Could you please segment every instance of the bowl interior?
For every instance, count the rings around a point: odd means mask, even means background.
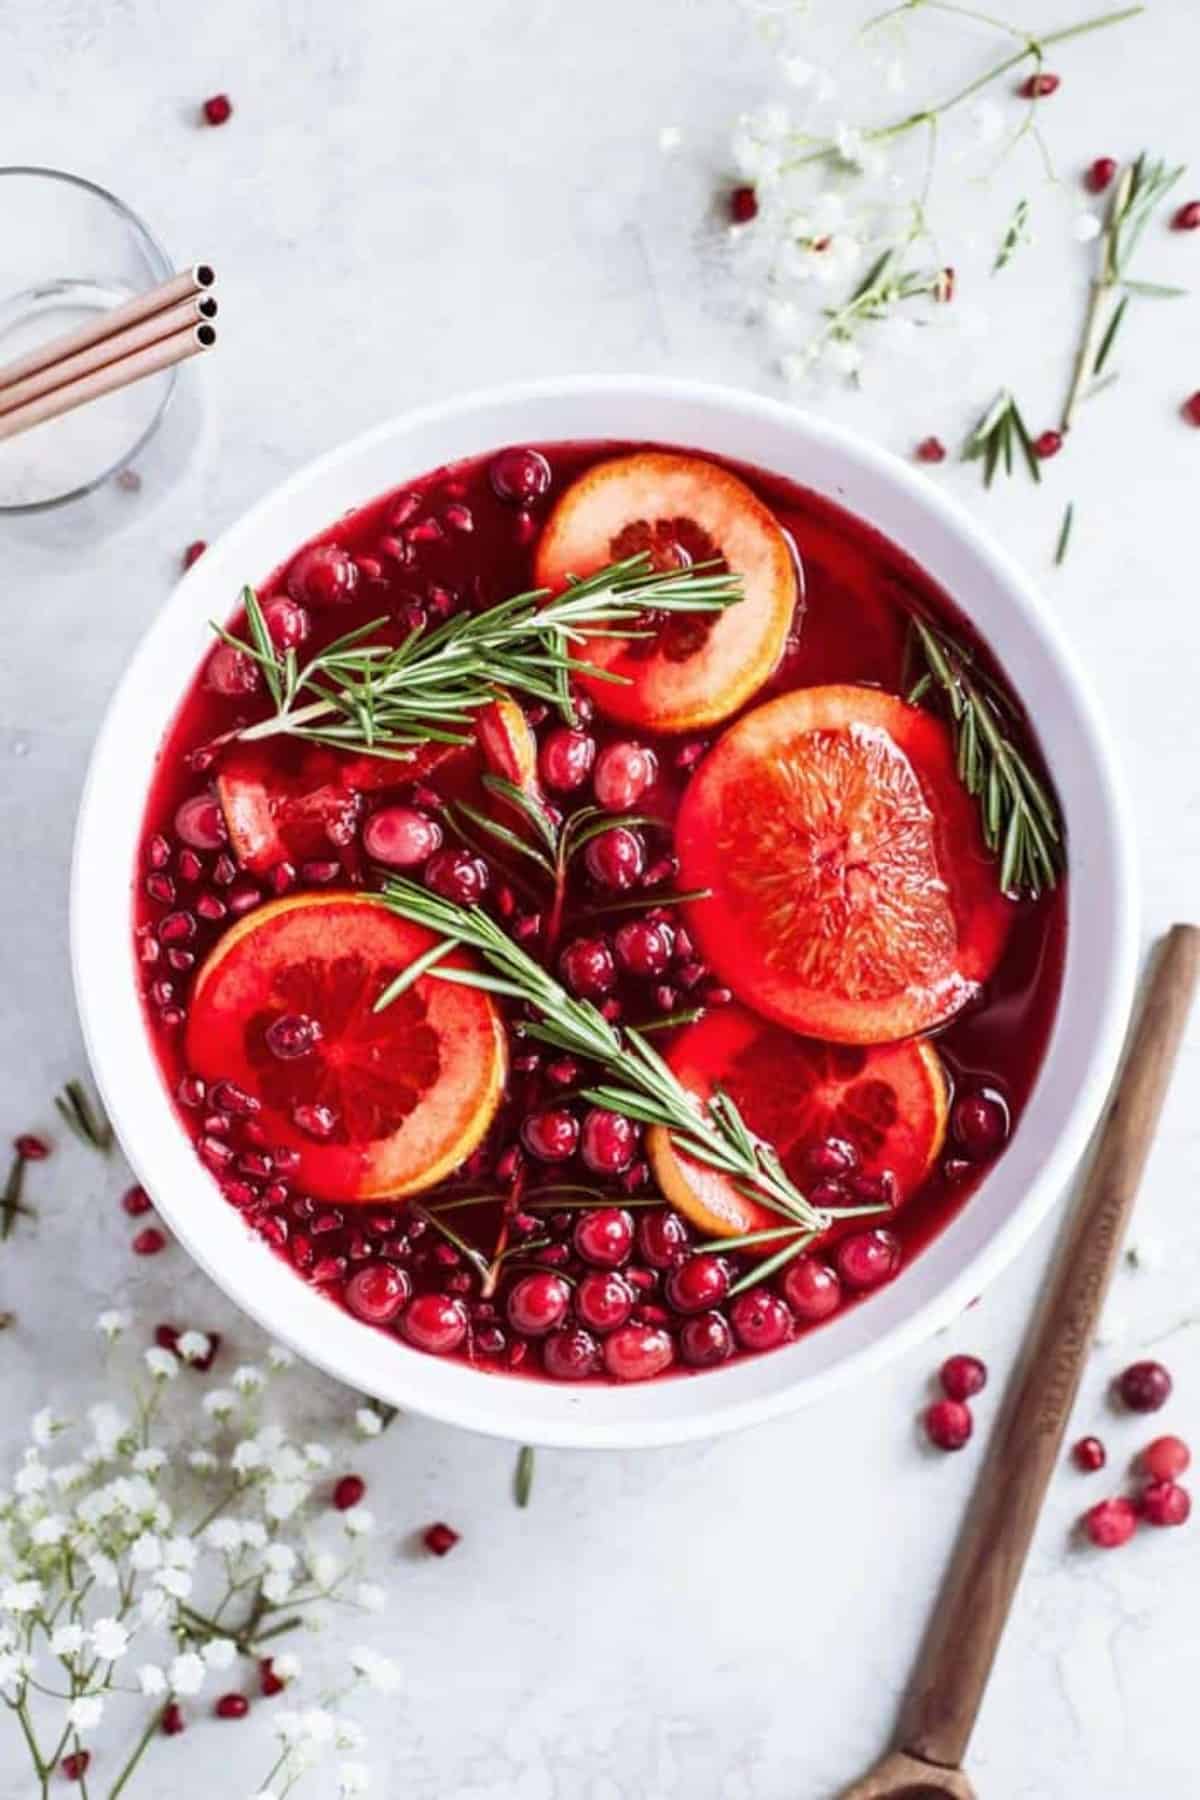
[[[130,1161],[174,1231],[217,1282],[270,1331],[353,1387],[392,1403],[482,1431],[539,1444],[631,1446],[700,1437],[766,1418],[862,1374],[954,1316],[1010,1257],[1059,1195],[1098,1115],[1117,1057],[1132,990],[1134,938],[1129,839],[1102,735],[1074,665],[1023,576],[962,512],[921,475],[834,427],[775,402],[690,383],[599,376],[496,391],[402,417],[308,466],[252,510],[192,568],[148,632],[117,690],[96,746],[79,819],[72,892],[72,956],[83,1027],[100,1089]],[[308,1288],[245,1227],[195,1158],[163,1088],[139,1009],[130,926],[131,883],[147,786],[157,749],[210,638],[207,621],[228,615],[241,584],[262,578],[313,532],[364,501],[445,461],[519,441],[604,437],[654,440],[723,454],[773,470],[840,502],[896,542],[948,591],[996,651],[1035,723],[1064,806],[1071,849],[1071,894],[1087,894],[1087,906],[1072,905],[1061,1002],[1041,1073],[1006,1154],[960,1214],[890,1287],[789,1348],[718,1371],[624,1388],[570,1386],[487,1374],[417,1353],[359,1323]]]

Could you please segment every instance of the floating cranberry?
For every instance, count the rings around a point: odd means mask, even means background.
[[[1159,1410],[1171,1395],[1173,1383],[1169,1373],[1162,1364],[1152,1360],[1143,1360],[1130,1365],[1118,1378],[1117,1389],[1120,1397],[1126,1407],[1133,1411],[1147,1413]]]
[[[68,1754],[62,1758],[61,1769],[65,1779],[78,1782],[83,1781],[91,1762],[91,1753],[86,1748]]]
[[[735,1336],[743,1348],[752,1351],[767,1351],[778,1347],[787,1342],[793,1334],[794,1322],[790,1309],[780,1297],[761,1287],[756,1287],[739,1294],[730,1307],[730,1320]]]
[[[1103,1442],[1095,1435],[1088,1435],[1077,1441],[1071,1451],[1072,1460],[1077,1468],[1084,1472],[1095,1472],[1104,1467],[1107,1461],[1107,1453]]]
[[[587,1330],[575,1327],[552,1332],[546,1339],[542,1353],[544,1368],[549,1375],[558,1380],[582,1380],[597,1372],[601,1362],[600,1346]]]
[[[841,1303],[841,1284],[835,1271],[827,1264],[810,1255],[801,1255],[788,1265],[782,1279],[783,1294],[796,1317],[806,1323],[815,1323],[831,1315]]]
[[[160,1253],[166,1246],[167,1240],[163,1232],[155,1227],[147,1227],[135,1236],[131,1246],[135,1254],[142,1256],[148,1256]]]
[[[628,1324],[615,1331],[605,1339],[603,1349],[604,1366],[609,1374],[620,1381],[638,1381],[650,1379],[663,1372],[674,1360],[675,1350],[673,1340],[667,1331],[657,1326],[641,1324]]]
[[[941,440],[935,436],[928,436],[917,444],[915,454],[918,461],[928,464],[937,464],[942,462],[946,459],[947,451]]]
[[[606,811],[617,813],[629,811],[637,804],[656,779],[657,760],[652,750],[629,741],[622,740],[606,746],[597,758],[593,780],[593,789],[598,804]]]
[[[645,978],[652,978],[664,973],[670,964],[672,952],[672,938],[669,925],[648,919],[639,919],[623,925],[616,933],[614,941],[617,958],[622,968],[630,974]]]
[[[568,987],[576,996],[589,998],[607,994],[616,982],[616,969],[612,952],[603,937],[576,938],[563,950],[559,965],[561,976]]]
[[[1038,71],[1028,77],[1026,81],[1021,85],[1020,92],[1024,97],[1032,99],[1047,97],[1055,93],[1061,84],[1061,79],[1057,74],[1047,71]]]
[[[678,1213],[667,1208],[649,1210],[643,1214],[638,1224],[638,1241],[641,1257],[653,1268],[664,1270],[671,1268],[686,1255],[690,1242],[690,1234],[684,1221]]]
[[[630,1166],[638,1154],[641,1131],[635,1122],[622,1114],[600,1108],[591,1108],[585,1116],[582,1129],[581,1152],[585,1164],[595,1173],[611,1175],[618,1174]]]
[[[390,1263],[372,1261],[362,1264],[348,1280],[343,1295],[347,1307],[358,1319],[381,1326],[392,1323],[411,1296],[411,1282],[405,1271]]]
[[[1183,404],[1182,410],[1189,423],[1200,428],[1200,390],[1190,396]]]
[[[1142,1491],[1139,1502],[1140,1513],[1147,1523],[1157,1527],[1175,1527],[1184,1524],[1190,1515],[1191,1504],[1189,1491],[1171,1479],[1163,1479],[1150,1482]]]
[[[256,693],[262,685],[261,673],[255,660],[246,652],[222,641],[210,654],[205,669],[205,685],[212,691],[222,696],[231,698],[247,696]]]
[[[979,1358],[964,1354],[956,1354],[945,1360],[939,1372],[939,1378],[944,1392],[951,1400],[964,1401],[983,1391],[987,1381],[987,1367]]]
[[[1139,1468],[1151,1479],[1157,1481],[1172,1481],[1187,1470],[1191,1460],[1190,1449],[1184,1441],[1176,1436],[1166,1435],[1153,1440],[1142,1452],[1139,1459]]]
[[[615,1270],[598,1270],[587,1273],[579,1282],[575,1292],[575,1310],[582,1323],[594,1331],[603,1333],[624,1325],[629,1318],[635,1303],[635,1291]]]
[[[883,1227],[855,1233],[840,1241],[835,1258],[838,1272],[844,1284],[855,1289],[868,1289],[891,1279],[898,1271],[901,1260],[901,1247],[895,1236]]]
[[[1083,1515],[1082,1526],[1091,1543],[1098,1548],[1108,1549],[1122,1546],[1132,1537],[1137,1523],[1137,1512],[1133,1502],[1124,1497],[1116,1497],[1098,1503]]]
[[[352,558],[343,550],[332,544],[318,544],[301,551],[289,568],[287,578],[288,593],[295,602],[323,608],[346,604],[352,599],[359,580],[359,571]]]
[[[759,205],[756,190],[752,185],[740,185],[730,191],[728,201],[729,215],[732,222],[739,225],[747,224],[757,216]]]
[[[203,104],[202,110],[205,121],[209,126],[220,126],[227,122],[232,115],[233,110],[231,101],[226,94],[218,94],[207,99]]]
[[[715,1308],[723,1302],[729,1292],[730,1280],[726,1266],[718,1256],[708,1253],[697,1253],[678,1263],[668,1274],[665,1286],[666,1297],[676,1311],[686,1314],[697,1313]]]
[[[366,1484],[363,1478],[356,1474],[347,1474],[338,1480],[332,1493],[332,1504],[338,1511],[347,1511],[357,1506],[365,1496]]]
[[[185,844],[196,850],[202,851],[219,850],[226,840],[226,831],[223,813],[217,801],[208,794],[199,794],[190,797],[181,804],[176,812],[174,822],[175,831]]]
[[[589,841],[584,854],[587,871],[600,885],[618,891],[628,890],[637,882],[645,869],[645,846],[640,834],[626,827],[617,826],[600,833]]]
[[[583,1212],[576,1223],[573,1238],[575,1250],[585,1261],[599,1269],[616,1269],[626,1262],[632,1248],[634,1233],[633,1219],[628,1211],[617,1207],[606,1207]]]
[[[924,1427],[929,1441],[939,1449],[950,1451],[961,1449],[970,1438],[973,1428],[973,1420],[969,1407],[960,1400],[946,1398],[929,1405],[924,1415]]]
[[[481,901],[489,886],[490,876],[486,862],[481,858],[461,849],[440,850],[430,858],[424,870],[425,885],[442,897],[463,906],[475,905]]]
[[[846,1139],[830,1136],[811,1146],[807,1154],[808,1165],[814,1175],[834,1178],[855,1173],[859,1167],[860,1160],[858,1151],[853,1143]]]
[[[1055,429],[1049,428],[1040,433],[1034,441],[1033,446],[1036,455],[1041,459],[1048,459],[1053,457],[1061,450],[1063,443],[1063,438],[1061,433]]]
[[[363,831],[363,845],[368,856],[387,867],[409,869],[424,863],[441,848],[443,840],[442,826],[437,821],[417,809],[398,805],[381,809],[368,818]]]
[[[1009,1109],[1002,1095],[994,1089],[984,1088],[956,1102],[951,1119],[952,1135],[970,1160],[982,1162],[997,1154],[1007,1138],[1010,1127]]]
[[[466,1312],[460,1300],[438,1293],[425,1293],[414,1297],[401,1317],[400,1328],[402,1335],[417,1348],[435,1355],[448,1354],[459,1347],[466,1335],[468,1324]]]
[[[507,1316],[514,1329],[528,1336],[540,1336],[560,1325],[569,1310],[571,1299],[571,1288],[562,1277],[548,1273],[538,1273],[521,1278],[508,1296]]]
[[[535,450],[515,447],[504,450],[493,459],[489,469],[489,477],[494,491],[499,498],[509,504],[524,508],[542,498],[548,491],[551,481],[551,468],[545,457]]]
[[[539,749],[538,764],[542,779],[551,790],[564,793],[574,791],[586,781],[596,757],[596,741],[588,733],[559,726],[548,734]]]
[[[1194,200],[1184,204],[1177,210],[1172,219],[1172,229],[1191,231],[1200,228],[1200,201]]]
[[[1097,194],[1104,192],[1110,185],[1117,171],[1118,165],[1116,158],[1104,156],[1094,160],[1089,167],[1085,179],[1090,191]]]
[[[288,596],[279,595],[263,603],[262,612],[268,633],[275,648],[280,651],[299,648],[308,637],[310,628],[309,616],[305,608]]]
[[[714,1366],[728,1359],[734,1348],[733,1336],[727,1321],[721,1313],[712,1311],[685,1320],[680,1331],[680,1350],[684,1361],[695,1367]]]
[[[529,1115],[522,1121],[521,1138],[526,1149],[540,1161],[554,1163],[568,1160],[578,1147],[580,1132],[579,1123],[574,1114],[564,1107],[547,1108]]]
[[[443,1557],[449,1553],[460,1540],[460,1534],[443,1522],[437,1522],[428,1527],[422,1536],[425,1546],[434,1556]]]
[[[126,1214],[132,1217],[141,1216],[152,1210],[152,1203],[144,1188],[139,1185],[133,1185],[124,1192],[121,1201],[121,1205]]]

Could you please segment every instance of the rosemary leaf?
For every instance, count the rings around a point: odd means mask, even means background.
[[[1099,376],[1103,370],[1128,306],[1129,295],[1125,293],[1114,310],[1100,343],[1092,368],[1093,377]]]
[[[67,1126],[80,1141],[106,1155],[115,1140],[112,1128],[98,1101],[92,1101],[80,1081],[73,1079],[66,1083],[61,1093],[55,1096],[55,1106]]]
[[[1054,561],[1056,566],[1061,566],[1065,560],[1071,535],[1074,515],[1074,502],[1069,502],[1065,509],[1055,552]]]
[[[514,1476],[514,1498],[517,1506],[523,1509],[528,1506],[531,1495],[535,1469],[535,1450],[530,1446],[523,1446],[520,1450],[517,1458]]]
[[[1029,202],[1023,198],[1017,202],[1004,233],[993,267],[993,274],[999,272],[1008,265],[1019,246],[1028,240],[1027,230],[1029,214]]]

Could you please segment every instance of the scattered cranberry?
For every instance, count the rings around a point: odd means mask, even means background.
[[[1062,433],[1051,428],[1041,432],[1033,442],[1033,448],[1039,459],[1048,459],[1058,454],[1062,447],[1063,441]]]
[[[733,1338],[728,1322],[720,1312],[712,1311],[685,1320],[680,1331],[680,1350],[684,1361],[695,1367],[714,1366],[728,1359],[734,1349]]]
[[[542,498],[548,490],[551,482],[551,468],[545,457],[535,450],[519,448],[510,448],[500,453],[490,465],[489,476],[494,491],[502,501],[523,508]]]
[[[1192,231],[1200,228],[1200,201],[1194,200],[1184,204],[1177,210],[1172,219],[1172,229]]]
[[[977,1357],[957,1353],[946,1360],[939,1371],[939,1378],[944,1392],[951,1400],[964,1401],[981,1392],[987,1384],[987,1366]]]
[[[628,1321],[635,1302],[635,1292],[624,1278],[613,1270],[596,1269],[584,1276],[575,1290],[575,1310],[582,1323],[594,1331],[604,1333],[623,1325]]]
[[[460,1540],[460,1534],[444,1523],[439,1522],[429,1526],[423,1535],[424,1546],[434,1555],[442,1557],[449,1553]]]
[[[1200,427],[1200,390],[1190,396],[1184,403],[1182,409],[1184,415],[1191,424]]]
[[[601,1108],[591,1108],[585,1116],[582,1129],[581,1150],[583,1161],[593,1172],[601,1174],[618,1174],[630,1166],[636,1157],[640,1141],[639,1126],[625,1115]]]
[[[633,1220],[629,1212],[617,1207],[606,1207],[582,1213],[576,1224],[573,1239],[575,1250],[584,1260],[596,1268],[611,1269],[619,1267],[627,1260],[632,1248],[634,1232]]]
[[[996,1154],[1007,1138],[1010,1127],[1009,1109],[1003,1097],[994,1089],[985,1088],[976,1093],[965,1097],[956,1103],[951,1118],[951,1133],[971,1161],[984,1161]]]
[[[882,1227],[849,1235],[838,1244],[835,1255],[836,1266],[841,1279],[847,1286],[857,1289],[871,1288],[891,1279],[898,1271],[901,1259],[900,1243],[892,1233]]]
[[[580,997],[595,997],[608,993],[615,984],[616,970],[612,952],[603,937],[578,938],[566,946],[560,959],[560,973],[571,992]]]
[[[924,1415],[924,1427],[930,1442],[942,1450],[951,1451],[960,1449],[966,1444],[972,1433],[973,1421],[969,1407],[961,1400],[946,1398],[929,1405]]]
[[[207,99],[203,104],[203,117],[209,126],[220,126],[227,122],[232,115],[232,104],[227,95],[219,94]]]
[[[348,1474],[339,1479],[334,1488],[332,1496],[332,1504],[338,1511],[347,1511],[357,1506],[366,1494],[366,1483],[358,1474]]]
[[[1089,167],[1086,176],[1086,184],[1091,192],[1098,194],[1107,190],[1117,172],[1118,164],[1115,158],[1106,156],[1095,159]]]
[[[1156,1412],[1165,1404],[1172,1391],[1173,1382],[1166,1368],[1156,1361],[1146,1360],[1131,1364],[1119,1377],[1117,1387],[1121,1399],[1130,1410],[1142,1413]]]
[[[460,1301],[449,1296],[436,1293],[424,1293],[413,1299],[402,1316],[399,1330],[411,1344],[427,1353],[439,1355],[448,1354],[459,1347],[466,1335],[468,1323],[466,1313]]]
[[[620,892],[631,888],[643,873],[645,866],[645,846],[640,834],[626,827],[617,826],[600,833],[588,842],[585,852],[585,863],[588,871],[600,885]]]
[[[186,1722],[181,1708],[178,1702],[170,1700],[163,1710],[161,1721],[161,1729],[164,1734],[169,1736],[178,1735],[186,1729]]]
[[[1139,1468],[1155,1482],[1172,1481],[1187,1470],[1191,1461],[1190,1449],[1183,1440],[1175,1436],[1168,1435],[1157,1438],[1143,1450],[1139,1459]]]
[[[45,1140],[32,1133],[23,1133],[14,1140],[14,1149],[21,1160],[27,1162],[42,1161],[50,1155],[50,1146]]]
[[[424,863],[442,847],[443,838],[441,825],[425,813],[413,808],[398,805],[384,808],[371,815],[363,829],[363,845],[368,857],[389,867],[407,869]]]
[[[557,792],[571,792],[583,785],[592,769],[596,756],[596,740],[586,732],[558,726],[546,738],[539,749],[538,762],[540,774],[547,787]]]
[[[811,1255],[801,1255],[788,1266],[781,1280],[784,1296],[796,1317],[806,1323],[818,1322],[835,1312],[841,1301],[841,1285],[835,1270]]]
[[[166,1246],[167,1240],[163,1232],[155,1227],[147,1227],[135,1236],[131,1246],[135,1254],[142,1256],[148,1256],[160,1253]]]
[[[756,191],[752,185],[741,185],[731,190],[728,202],[730,219],[736,224],[742,225],[751,222],[757,215],[759,207]]]
[[[489,868],[483,859],[465,850],[440,850],[431,857],[424,870],[425,884],[435,893],[462,906],[478,905],[490,883]]]
[[[223,813],[217,801],[208,794],[198,794],[184,801],[176,811],[174,823],[176,832],[185,844],[194,850],[205,851],[220,849],[226,840],[226,831]]]
[[[249,654],[223,642],[210,653],[205,670],[205,684],[212,691],[225,697],[233,698],[251,695],[257,692],[261,686],[261,675],[258,665]]]
[[[614,941],[617,959],[624,970],[633,975],[645,978],[652,978],[663,974],[670,964],[672,952],[672,938],[669,926],[649,919],[640,919],[624,924],[616,933]]]
[[[215,1716],[222,1719],[242,1719],[248,1714],[250,1707],[249,1699],[241,1693],[231,1692],[221,1696],[215,1701],[213,1709]]]
[[[61,1764],[62,1773],[66,1779],[78,1782],[83,1780],[90,1765],[91,1759],[91,1752],[85,1749],[70,1753],[63,1757]]]
[[[1173,1527],[1183,1525],[1190,1515],[1191,1506],[1190,1495],[1187,1489],[1170,1479],[1151,1481],[1143,1490],[1140,1497],[1139,1508],[1142,1517],[1150,1524],[1157,1527]]]
[[[385,1325],[392,1322],[410,1298],[411,1282],[405,1271],[390,1263],[373,1261],[362,1264],[349,1279],[344,1290],[344,1300],[349,1310],[361,1320],[376,1325]]]
[[[730,1311],[730,1320],[735,1336],[743,1348],[752,1351],[771,1350],[787,1342],[793,1333],[794,1321],[789,1307],[778,1296],[758,1286],[739,1294],[733,1302]]]
[[[1024,97],[1032,99],[1047,97],[1056,92],[1061,83],[1061,78],[1052,72],[1040,71],[1029,76],[1020,88],[1020,92]]]
[[[298,603],[323,608],[346,604],[352,599],[359,580],[359,571],[351,556],[334,544],[318,544],[301,551],[288,569],[287,586],[290,597]]]
[[[265,1658],[259,1663],[259,1682],[261,1694],[267,1698],[275,1697],[284,1690],[287,1684],[275,1671],[273,1659]]]
[[[528,1336],[541,1336],[560,1325],[568,1312],[571,1300],[571,1288],[562,1277],[549,1273],[537,1273],[522,1278],[512,1289],[507,1302],[507,1316],[514,1329]]]
[[[618,741],[604,748],[597,759],[592,783],[597,803],[606,811],[617,813],[629,811],[636,805],[656,779],[658,761],[651,750],[629,741]]]
[[[1107,1549],[1123,1546],[1132,1536],[1137,1524],[1137,1512],[1133,1502],[1123,1497],[1116,1497],[1098,1503],[1083,1515],[1082,1526],[1091,1543],[1098,1548]]]
[[[542,1352],[544,1369],[552,1378],[563,1380],[582,1380],[596,1372],[601,1362],[600,1347],[588,1331],[575,1327],[552,1332],[546,1339]]]
[[[1107,1461],[1107,1453],[1103,1442],[1095,1435],[1088,1435],[1078,1440],[1072,1449],[1071,1455],[1076,1467],[1085,1472],[1095,1472],[1104,1467]]]
[[[521,1140],[527,1150],[540,1161],[554,1163],[568,1160],[578,1147],[580,1132],[579,1123],[574,1114],[564,1107],[553,1107],[528,1115],[521,1124]]]
[[[638,1240],[641,1257],[653,1268],[664,1270],[671,1268],[684,1257],[689,1246],[690,1236],[686,1224],[677,1212],[664,1208],[649,1210],[643,1214],[638,1224]]]
[[[660,1327],[646,1324],[628,1324],[613,1332],[604,1342],[603,1359],[607,1372],[620,1381],[636,1381],[650,1379],[663,1372],[674,1360],[674,1343],[669,1333]]]
[[[262,607],[263,617],[271,640],[276,649],[282,651],[299,648],[307,639],[310,628],[309,616],[305,608],[289,597],[281,595],[266,601]]]
[[[668,1301],[679,1313],[690,1314],[710,1310],[720,1305],[728,1294],[730,1279],[726,1266],[718,1256],[708,1253],[697,1253],[677,1264],[668,1274],[665,1289]]]
[[[185,571],[191,568],[207,550],[207,544],[205,540],[195,540],[187,545],[182,558],[182,565]]]

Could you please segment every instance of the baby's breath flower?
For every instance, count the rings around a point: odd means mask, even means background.
[[[236,1369],[231,1378],[231,1384],[238,1393],[244,1396],[254,1395],[262,1391],[266,1379],[264,1373],[257,1365],[245,1364]]]
[[[230,1466],[237,1474],[247,1474],[262,1466],[264,1461],[263,1450],[257,1439],[252,1437],[241,1441],[236,1445],[230,1457]]]
[[[19,1615],[34,1611],[40,1606],[43,1598],[43,1587],[40,1581],[33,1579],[26,1579],[9,1583],[0,1590],[0,1606],[11,1613]]]
[[[189,1329],[180,1334],[176,1342],[177,1353],[185,1362],[192,1363],[202,1361],[209,1356],[212,1346],[210,1338],[198,1330]]]
[[[301,1673],[302,1666],[300,1657],[292,1652],[283,1652],[272,1658],[272,1673],[285,1683],[296,1680]]]
[[[289,1596],[292,1590],[292,1579],[286,1572],[275,1570],[268,1572],[262,1579],[262,1591],[266,1599],[273,1604],[282,1604]]]
[[[284,1346],[277,1343],[271,1343],[267,1351],[267,1363],[273,1371],[281,1371],[294,1365],[295,1361],[294,1354]]]
[[[132,1466],[135,1471],[148,1474],[156,1473],[166,1466],[168,1460],[166,1452],[160,1447],[150,1446],[137,1451],[132,1459]]]
[[[104,1712],[104,1702],[102,1696],[90,1694],[76,1698],[68,1708],[67,1715],[68,1722],[77,1730],[82,1731],[92,1730],[99,1722]]]
[[[60,1657],[76,1656],[83,1647],[85,1634],[82,1625],[76,1622],[69,1622],[57,1626],[51,1635],[49,1645],[51,1653]]]
[[[355,1428],[360,1436],[367,1439],[376,1437],[382,1432],[383,1422],[378,1412],[372,1407],[362,1407],[356,1410],[354,1417]]]
[[[338,1767],[337,1778],[339,1800],[350,1800],[367,1792],[370,1784],[369,1770],[364,1764],[357,1762],[348,1762]]]
[[[375,1523],[374,1515],[366,1508],[360,1505],[347,1510],[343,1516],[343,1528],[349,1537],[367,1536],[374,1531]]]
[[[356,1587],[354,1597],[357,1604],[367,1612],[382,1612],[386,1604],[386,1594],[384,1589],[377,1584],[363,1582]]]
[[[273,1543],[267,1546],[263,1555],[263,1562],[268,1569],[285,1573],[289,1573],[294,1569],[298,1559],[294,1548],[287,1544]]]
[[[124,1656],[128,1648],[129,1636],[127,1629],[116,1619],[107,1616],[96,1621],[91,1628],[90,1636],[92,1646],[97,1656],[104,1661],[114,1661]]]
[[[263,1550],[267,1543],[267,1532],[261,1522],[255,1519],[241,1520],[241,1537],[243,1546],[256,1550]]]
[[[202,1474],[215,1472],[220,1466],[219,1459],[213,1451],[202,1447],[192,1450],[187,1457],[188,1466],[194,1471]]]
[[[110,1344],[116,1342],[131,1325],[131,1317],[129,1313],[121,1310],[107,1310],[99,1315],[96,1321],[96,1328]]]
[[[269,1484],[264,1494],[263,1507],[266,1517],[279,1522],[287,1521],[302,1506],[308,1497],[309,1490],[306,1483],[295,1481],[276,1481]]]
[[[94,1552],[87,1556],[86,1563],[94,1583],[99,1589],[116,1588],[119,1584],[118,1570],[112,1558],[102,1553]]]
[[[137,1675],[140,1691],[144,1696],[153,1698],[163,1695],[167,1690],[167,1678],[162,1668],[155,1664],[148,1663],[140,1666]]]
[[[307,1442],[303,1448],[303,1459],[312,1470],[323,1470],[328,1468],[332,1461],[332,1454],[328,1447],[318,1442]]]
[[[164,1561],[170,1566],[187,1569],[194,1567],[197,1557],[196,1545],[190,1538],[176,1535],[166,1540],[162,1547]]]
[[[31,1495],[39,1493],[44,1489],[49,1478],[48,1469],[36,1459],[36,1453],[27,1451],[27,1460],[17,1472],[13,1484],[15,1492],[19,1495]]]
[[[683,140],[683,135],[680,129],[674,126],[662,126],[658,134],[658,147],[663,154],[670,154],[680,147]]]
[[[153,1579],[156,1585],[166,1593],[177,1599],[185,1599],[192,1593],[193,1579],[189,1572],[181,1569],[164,1567],[156,1570]]]
[[[142,1594],[138,1604],[139,1616],[142,1624],[153,1625],[163,1620],[169,1609],[168,1597],[160,1587],[149,1587]]]
[[[340,1561],[329,1551],[317,1551],[309,1557],[309,1571],[313,1580],[320,1589],[327,1590],[336,1582],[341,1569]]]
[[[169,1666],[168,1675],[169,1686],[174,1693],[186,1697],[195,1695],[202,1688],[206,1674],[206,1665],[200,1656],[194,1652],[188,1651],[175,1656]]]
[[[239,1522],[229,1518],[217,1518],[206,1526],[203,1533],[204,1541],[213,1549],[219,1552],[229,1552],[237,1550],[241,1543],[241,1527]]]
[[[1072,234],[1076,241],[1083,244],[1091,242],[1100,236],[1102,229],[1102,222],[1096,213],[1087,208],[1076,215],[1072,228]]]
[[[343,1716],[336,1721],[334,1741],[337,1748],[344,1751],[361,1751],[366,1745],[366,1734],[358,1722]]]
[[[396,1693],[402,1684],[402,1673],[398,1664],[391,1659],[365,1646],[358,1646],[350,1652],[350,1662],[354,1672],[364,1678],[374,1690],[387,1694]]]
[[[180,1368],[180,1361],[171,1350],[158,1346],[152,1346],[144,1352],[144,1362],[155,1381],[167,1381],[175,1379],[178,1375]]]
[[[139,1535],[129,1547],[129,1556],[132,1567],[142,1572],[148,1572],[159,1567],[162,1561],[162,1544],[155,1534],[147,1532]]]
[[[214,1418],[220,1420],[227,1419],[236,1410],[238,1403],[238,1395],[229,1389],[212,1389],[204,1397],[202,1403],[204,1411]]]
[[[40,1548],[51,1547],[61,1542],[66,1533],[67,1521],[59,1514],[47,1514],[33,1524],[30,1535],[33,1545]]]
[[[31,1430],[34,1444],[40,1448],[46,1448],[57,1434],[66,1429],[66,1421],[58,1419],[51,1407],[44,1407],[34,1415],[31,1426]]]
[[[203,1647],[201,1654],[208,1667],[215,1670],[225,1670],[232,1666],[237,1656],[237,1647],[233,1639],[218,1637],[209,1640]]]
[[[129,1422],[116,1407],[108,1403],[99,1403],[89,1408],[87,1416],[92,1429],[95,1449],[100,1458],[107,1460],[114,1455],[129,1430]]]

